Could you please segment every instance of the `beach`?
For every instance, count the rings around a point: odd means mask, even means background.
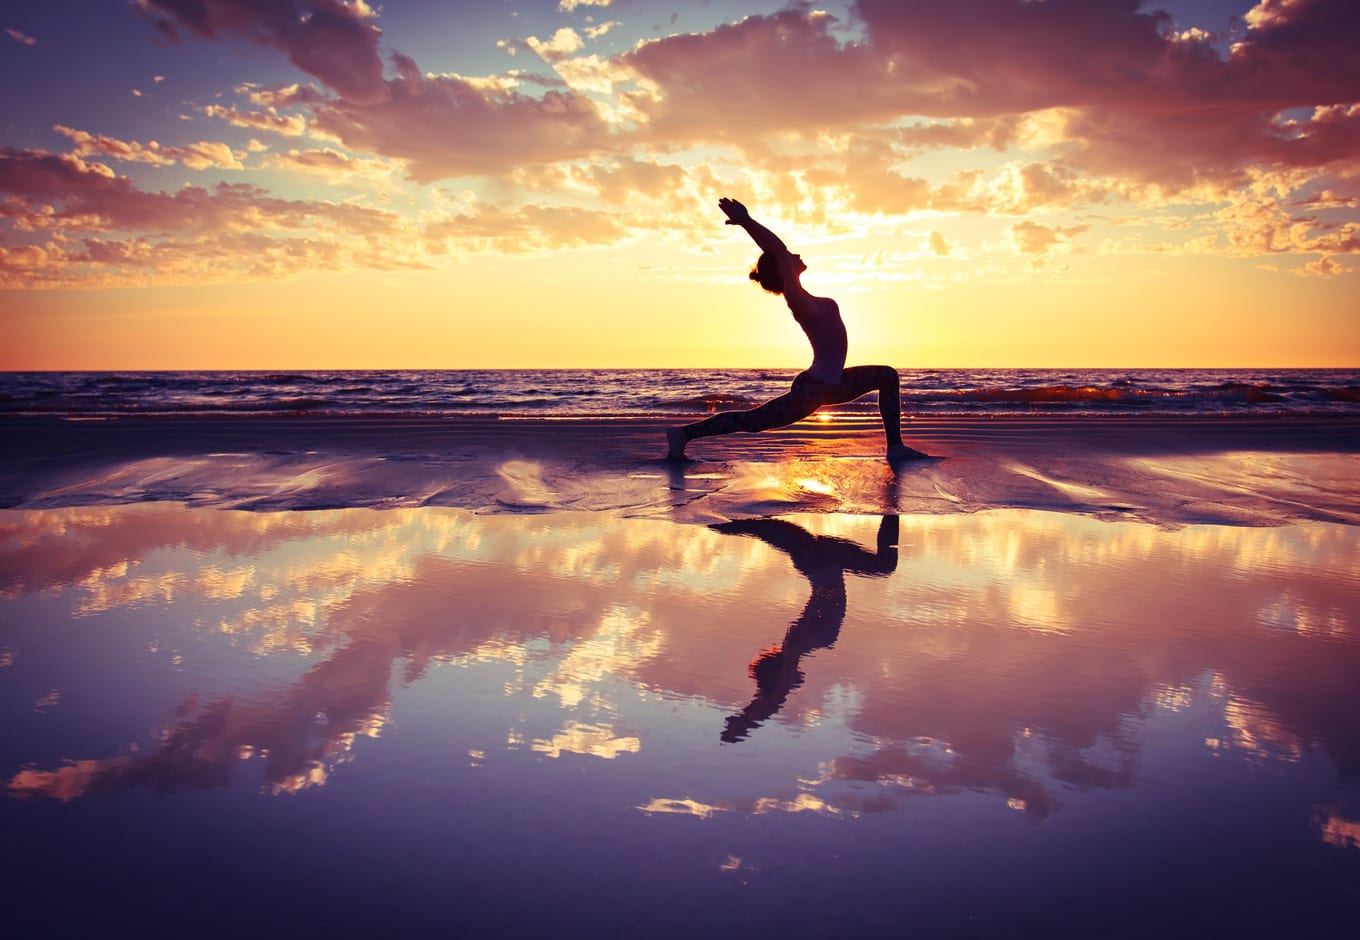
[[[873,415],[845,414],[768,433],[698,441],[683,465],[661,460],[669,415],[0,415],[9,450],[0,479],[0,711],[6,723],[0,824],[25,865],[9,884],[32,928],[55,917],[85,935],[149,902],[165,930],[217,936],[252,929],[358,936],[456,927],[475,936],[903,936],[1124,936],[1264,933],[1349,937],[1360,919],[1360,419],[1347,415],[1061,415],[1029,413],[913,417],[904,436],[936,459],[889,466]]]
[[[906,423],[905,438],[916,448],[943,459],[888,466],[877,421],[867,416],[805,421],[784,429],[705,440],[691,447],[691,463],[663,461],[665,432],[675,417],[228,416],[105,417],[85,420],[0,415],[0,431],[11,446],[0,479],[0,506],[15,508],[167,500],[207,507],[256,509],[445,506],[481,511],[609,511],[697,522],[792,512],[972,512],[993,508],[1035,508],[1173,525],[1196,522],[1267,525],[1303,520],[1360,523],[1357,491],[1360,417],[1149,416],[1007,416],[917,418]]]

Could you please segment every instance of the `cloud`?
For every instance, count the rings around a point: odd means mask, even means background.
[[[237,108],[219,105],[208,105],[203,108],[203,114],[224,120],[233,126],[271,132],[287,137],[300,137],[308,134],[308,126],[306,118],[300,115],[282,115],[272,108],[262,111],[243,111]]]
[[[527,38],[524,43],[536,53],[549,62],[554,62],[565,58],[578,51],[583,46],[583,41],[578,33],[570,27],[563,27],[558,29],[550,39],[545,41],[533,36]]]
[[[587,43],[618,24],[564,26],[547,37],[503,41],[506,52],[533,51],[552,68],[475,76],[426,72],[399,50],[381,51],[376,9],[359,0],[138,0],[139,9],[168,37],[246,41],[277,50],[308,77],[282,86],[239,85],[235,101],[214,101],[198,111],[236,127],[299,142],[252,163],[342,185],[404,173],[415,185],[465,179],[499,200],[419,221],[383,217],[408,250],[522,252],[617,242],[638,231],[686,229],[722,188],[736,181],[756,199],[831,237],[919,213],[1021,216],[1043,209],[1046,223],[1000,219],[993,230],[1033,262],[1070,249],[1072,211],[1119,203],[1196,207],[1180,249],[1235,254],[1314,253],[1318,274],[1357,249],[1355,227],[1339,216],[1355,208],[1360,174],[1360,54],[1349,39],[1360,32],[1360,6],[1348,0],[1263,0],[1225,37],[1131,0],[853,0],[841,20],[804,2],[697,33],[650,39],[619,55],[583,54]],[[41,198],[17,182],[0,207],[0,217],[17,233],[60,232],[107,238],[88,263],[139,265],[146,247],[209,237],[195,219],[235,234],[256,218],[268,238],[363,238],[328,200],[280,200],[260,188],[188,187],[175,193],[140,190],[99,161],[237,171],[264,144],[138,142],[57,126],[74,143],[71,155],[4,151],[0,177],[65,180]],[[8,267],[78,253],[75,244],[21,245],[9,239]],[[935,231],[928,246],[935,255],[974,256]],[[297,244],[298,256],[332,264],[323,246]],[[605,5],[565,1],[561,13]]]
[[[0,247],[0,286],[7,289],[120,287],[183,284],[239,283],[245,280],[284,279],[313,272],[362,269],[387,270],[422,268],[428,265],[385,246],[332,233],[312,235],[222,231],[172,238],[149,235],[115,238],[88,237],[77,240],[24,246],[11,250]]]
[[[884,71],[862,46],[842,46],[831,35],[832,16],[795,7],[769,16],[752,16],[734,24],[721,25],[709,33],[676,35],[648,42],[621,57],[622,63],[643,79],[643,89],[625,95],[642,115],[653,141],[732,142],[740,144],[774,132],[814,132],[819,128],[845,128],[866,120],[886,120],[899,114],[885,99]]]
[[[1285,199],[1269,191],[1269,184],[1264,182],[1254,189],[1235,193],[1229,204],[1214,213],[1216,221],[1226,240],[1230,253],[1242,256],[1257,256],[1286,253],[1309,253],[1331,255],[1360,253],[1360,222],[1330,222],[1317,215],[1297,216]]]
[[[1067,158],[1075,168],[1154,182],[1175,190],[1209,179],[1227,185],[1241,184],[1243,165],[1278,160],[1316,166],[1328,157],[1286,145],[1274,118],[1285,108],[1351,102],[1360,98],[1360,54],[1347,39],[1360,29],[1360,7],[1342,0],[1297,0],[1261,4],[1270,14],[1248,19],[1248,34],[1224,60],[1205,39],[1170,36],[1165,13],[1144,13],[1130,0],[1100,2],[991,0],[965,4],[860,0],[857,5],[878,56],[910,58],[914,70],[949,78],[951,112],[975,116],[1059,108],[1066,113]],[[978,13],[985,13],[985,27],[978,29]]]
[[[1015,142],[1020,130],[1023,118],[1014,114],[1000,117],[978,120],[969,118],[918,123],[897,130],[896,135],[901,147],[931,150],[946,148],[969,149],[987,147],[999,151],[1004,151]]]
[[[258,187],[240,183],[220,183],[210,187],[187,186],[170,193],[144,191],[100,163],[75,155],[0,148],[0,218],[7,218],[17,232],[48,237],[45,243],[8,248],[0,263],[0,285],[18,287],[146,282],[195,282],[244,277],[273,277],[350,266],[377,268],[420,266],[404,258],[402,225],[394,213],[357,204],[279,198]]]
[[[1057,118],[1062,155],[1075,171],[1114,174],[1181,190],[1208,179],[1235,186],[1246,163],[1284,159],[1302,164],[1329,157],[1324,147],[1293,144],[1276,123],[1276,114],[1289,107],[1348,104],[1360,99],[1360,53],[1344,38],[1360,31],[1360,6],[1341,0],[1302,0],[1273,4],[1225,59],[1205,36],[1173,34],[1168,14],[1142,11],[1136,0],[859,0],[852,6],[864,38],[840,42],[833,17],[802,6],[720,27],[706,34],[672,36],[644,44],[622,57],[648,89],[630,95],[656,143],[725,141],[754,150],[772,133],[854,132],[914,116],[931,120],[899,132],[901,146],[1009,146],[1026,116],[1049,112]]]
[[[394,165],[385,161],[352,157],[330,148],[302,150],[291,149],[286,152],[273,155],[269,161],[269,165],[276,168],[300,172],[322,177],[333,183],[349,182],[359,179],[386,179],[392,176],[395,169]]]
[[[568,85],[528,94],[520,86],[545,79],[520,73],[478,78],[423,74],[411,58],[392,52],[395,75],[384,81],[371,19],[342,4],[290,0],[267,12],[244,0],[141,0],[163,28],[214,36],[232,32],[278,48],[339,97],[292,88],[273,101],[265,91],[250,92],[255,113],[213,104],[208,112],[235,123],[299,136],[308,129],[349,147],[407,161],[416,180],[499,174],[510,168],[618,154],[637,146],[676,148],[723,142],[753,156],[765,153],[773,135],[861,134],[892,129],[896,154],[943,148],[1046,146],[1052,151],[1051,177],[1068,181],[1075,175],[1119,177],[1176,193],[1209,183],[1226,188],[1242,184],[1245,167],[1262,162],[1314,167],[1345,159],[1355,143],[1355,116],[1343,112],[1360,98],[1360,54],[1338,39],[1360,17],[1359,6],[1340,0],[1297,0],[1262,3],[1226,57],[1203,29],[1176,29],[1167,13],[1143,11],[1135,0],[856,0],[850,9],[858,32],[806,4],[693,33],[647,41],[619,57],[577,56],[584,40],[572,26],[506,46],[531,48],[556,69]],[[296,33],[310,23],[331,23],[319,44],[303,58]],[[1322,109],[1306,128],[1278,121],[1280,110],[1300,106]],[[284,117],[275,109],[289,105],[311,113]]]
[[[612,148],[610,128],[590,101],[575,91],[548,90],[539,97],[522,94],[515,90],[478,87],[457,75],[422,75],[412,60],[398,54],[394,56],[398,75],[388,83],[388,94],[378,105],[339,99],[317,106],[311,124],[314,131],[330,136],[352,150],[372,152],[408,162],[411,177],[420,183],[467,175],[500,175],[511,167],[555,162],[594,155]]]
[[[6,28],[2,31],[15,41],[25,45],[32,46],[36,45],[37,41],[36,39],[16,29],[10,28]]]
[[[654,199],[681,191],[687,179],[686,171],[680,165],[662,163],[658,161],[624,158],[607,162],[597,162],[574,172],[574,180],[590,187],[601,197],[612,204],[623,204],[633,193]]]
[[[1280,122],[1270,155],[1277,164],[1290,167],[1313,168],[1337,166],[1351,174],[1360,169],[1360,103],[1318,106],[1307,119]]]
[[[135,141],[125,142],[108,136],[92,134],[55,124],[54,130],[70,138],[76,145],[74,152],[77,156],[110,157],[121,161],[143,163],[159,166],[181,165],[197,170],[216,168],[240,170],[244,168],[240,160],[241,155],[234,151],[225,143],[202,141],[181,146],[163,146],[154,140],[144,145]]]
[[[1183,47],[1166,42],[1161,35],[1168,18],[1163,12],[1139,13],[1136,0],[1048,0],[1039,4],[1020,0],[975,0],[959,3],[936,0],[857,0],[855,10],[866,26],[867,44],[902,94],[948,116],[983,116],[1140,98],[1149,94],[1150,71]]]
[[[431,221],[422,233],[426,250],[439,253],[451,247],[473,250],[492,250],[511,254],[532,253],[547,250],[607,244],[622,240],[629,232],[616,217],[607,213],[571,207],[526,205],[513,210],[484,206]]]
[[[1333,258],[1327,254],[1317,259],[1308,262],[1298,271],[1301,275],[1329,277],[1350,273],[1356,269],[1352,266],[1339,263]]]
[[[632,145],[679,147],[721,142],[758,153],[771,135],[863,132],[914,117],[917,123],[895,129],[897,149],[986,146],[1001,151],[1022,141],[1032,115],[1049,114],[1048,132],[1071,172],[1124,177],[1175,192],[1204,184],[1241,185],[1245,166],[1264,161],[1314,167],[1343,159],[1355,143],[1354,115],[1318,116],[1305,131],[1277,120],[1283,109],[1350,107],[1360,98],[1360,55],[1345,38],[1360,29],[1360,8],[1346,0],[1265,0],[1247,16],[1244,33],[1225,56],[1205,29],[1177,29],[1169,15],[1127,0],[858,0],[850,7],[857,34],[807,3],[693,34],[651,40],[617,58],[575,57],[584,40],[572,26],[522,41],[561,72],[570,88],[526,95],[517,86],[533,78],[518,74],[508,81],[422,74],[412,59],[393,52],[394,77],[384,80],[371,8],[331,0],[291,0],[268,6],[241,0],[140,0],[140,6],[168,34],[237,35],[276,48],[339,97],[301,93],[288,102],[310,110],[315,131],[351,147],[409,161],[416,180],[496,174],[505,168],[620,153]],[[209,112],[241,125],[303,134],[305,118],[215,106]]]
[[[1360,7],[1348,0],[1261,0],[1245,17],[1248,28],[1245,39],[1233,45],[1227,64],[1232,87],[1240,101],[1260,100],[1267,108],[1352,102],[1360,98],[1360,52],[1353,38],[1360,32]]]
[[[1067,227],[1051,227],[1026,220],[1012,225],[1009,230],[1011,240],[1018,252],[1031,257],[1031,266],[1037,269],[1043,265],[1049,256],[1059,251],[1070,250],[1069,242],[1071,237],[1088,230],[1090,226],[1082,225]]]
[[[569,87],[578,92],[611,95],[619,85],[628,83],[633,77],[632,73],[619,67],[614,61],[594,55],[588,55],[553,63],[555,71]],[[634,117],[634,113],[613,103],[611,109],[617,116],[616,124]]]
[[[0,147],[0,192],[24,200],[30,200],[40,205],[51,199],[60,199],[66,194],[80,190],[97,191],[124,185],[108,167],[96,162],[87,162],[76,156]]]
[[[377,49],[381,31],[369,22],[376,14],[363,0],[270,0],[136,0],[137,7],[167,36],[178,41],[182,30],[214,39],[224,35],[239,35],[254,43],[279,49],[298,68],[349,101],[372,101],[380,99],[385,91],[382,62]]]
[[[614,243],[628,237],[633,228],[616,214],[568,206],[525,205],[509,209],[474,202],[453,213],[412,220],[355,202],[283,199],[245,183],[219,183],[211,187],[185,186],[170,193],[144,191],[103,164],[77,155],[0,148],[0,217],[33,243],[0,245],[0,287],[111,286],[158,283],[209,283],[227,280],[290,277],[300,273],[351,268],[386,269],[429,267],[426,255],[491,251],[520,254]],[[326,150],[292,151],[271,157],[279,166],[348,179],[387,173],[390,166]],[[676,171],[620,164],[611,177],[596,175],[591,180],[621,198],[640,189],[659,191]]]

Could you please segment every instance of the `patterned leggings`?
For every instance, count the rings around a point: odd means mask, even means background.
[[[892,367],[877,365],[846,367],[839,382],[831,383],[809,377],[805,371],[795,378],[788,392],[753,409],[742,411],[723,412],[683,428],[686,441],[709,436],[738,432],[756,432],[792,424],[813,414],[821,406],[852,401],[872,391],[879,392],[879,408],[888,445],[901,445],[900,426],[901,409],[899,375]]]

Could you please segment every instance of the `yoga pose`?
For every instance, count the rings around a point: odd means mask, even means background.
[[[756,684],[755,696],[741,712],[728,718],[721,739],[734,744],[779,711],[791,692],[802,684],[804,677],[799,665],[803,657],[816,650],[830,647],[836,642],[847,612],[846,573],[875,578],[891,576],[898,564],[899,522],[897,515],[885,515],[880,521],[874,553],[869,552],[853,542],[833,536],[818,536],[787,520],[770,518],[742,520],[716,524],[709,528],[725,534],[752,536],[787,554],[797,571],[808,579],[812,591],[801,615],[790,625],[780,645],[764,650],[750,663],[749,672]]]
[[[813,364],[795,377],[789,392],[753,409],[720,413],[697,423],[668,429],[668,458],[684,460],[686,443],[694,439],[739,431],[756,432],[791,424],[812,415],[820,406],[849,402],[877,390],[889,461],[925,458],[926,454],[903,445],[900,430],[900,388],[897,370],[885,365],[845,367],[848,337],[835,300],[811,296],[798,280],[806,268],[800,256],[791,253],[775,234],[751,218],[743,203],[724,197],[718,203],[730,224],[742,226],[763,252],[749,277],[771,293],[782,294],[794,318],[805,332],[813,348]]]

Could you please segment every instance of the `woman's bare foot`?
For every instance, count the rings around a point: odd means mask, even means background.
[[[686,440],[683,427],[672,427],[666,431],[668,447],[667,459],[678,461],[686,460],[685,450]]]
[[[890,445],[887,450],[887,461],[893,462],[928,459],[933,459],[930,455],[902,444]]]

